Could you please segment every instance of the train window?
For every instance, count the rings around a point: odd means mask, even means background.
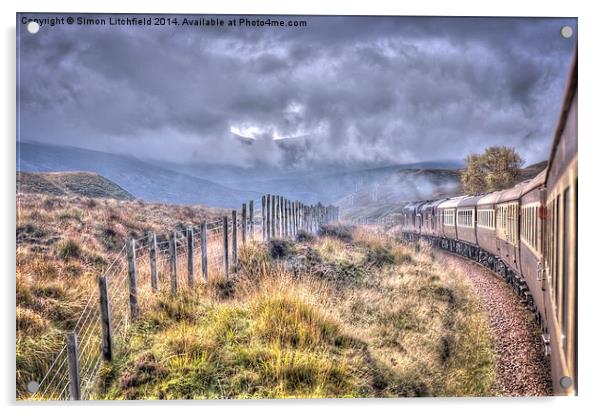
[[[457,222],[459,227],[466,227],[473,228],[474,226],[474,221],[473,210],[471,209],[466,209],[464,210],[458,210],[458,220]]]
[[[577,390],[578,366],[578,259],[578,242],[577,244],[578,236],[578,181],[576,178],[574,185],[574,192],[573,215],[574,219],[573,223],[574,229],[574,245],[575,251],[573,259],[574,267],[574,271],[573,310],[572,321],[573,325],[572,344],[573,352],[572,359],[574,368],[575,386],[575,390]]]
[[[445,209],[444,212],[444,225],[449,226],[454,226],[455,224],[455,213],[454,209]]]
[[[562,261],[562,319],[563,341],[563,347],[566,352],[567,350],[568,322],[569,321],[568,312],[570,308],[569,305],[569,269],[570,237],[571,207],[569,193],[569,187],[563,192],[563,207],[562,222],[563,226]]]
[[[502,214],[503,206],[497,206],[496,209],[497,229],[497,236],[500,238],[504,237],[503,234],[503,223],[504,223]]]
[[[559,310],[560,306],[560,293],[559,274],[558,270],[559,266],[559,240],[560,236],[559,231],[559,218],[560,196],[557,196],[554,203],[554,230],[553,234],[554,246],[554,272],[553,270],[554,278],[555,289],[556,299],[556,304],[557,318],[560,318]]]
[[[537,233],[538,235],[539,224],[538,222],[537,211],[539,204],[535,205],[522,206],[521,210],[521,214],[522,218],[520,226],[520,231],[521,241],[539,252],[538,238]]]
[[[508,232],[509,236],[508,238],[508,242],[515,245],[517,241],[518,225],[518,205],[513,203],[509,206],[508,223],[509,230]]]
[[[484,228],[493,229],[495,228],[494,219],[494,209],[482,209],[477,211],[477,226]]]
[[[503,205],[497,207],[497,234],[499,238],[505,240],[511,244],[516,245],[517,241],[518,225],[518,203],[511,203]]]

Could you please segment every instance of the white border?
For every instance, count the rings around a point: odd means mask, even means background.
[[[305,401],[243,401],[191,403],[177,403],[177,410],[249,413],[284,412],[288,414],[340,410],[362,413],[376,408],[381,412],[413,411],[447,413],[451,411],[501,413],[525,409],[544,413],[563,412],[599,407],[600,398],[601,368],[599,350],[600,344],[599,295],[602,295],[600,270],[595,266],[600,253],[595,243],[600,227],[594,210],[600,199],[599,175],[601,131],[599,126],[600,114],[600,45],[602,23],[594,2],[508,0],[493,2],[458,0],[418,1],[366,0],[362,1],[348,0],[340,3],[324,0],[307,0],[296,2],[281,0],[260,1],[228,0],[215,1],[155,0],[134,1],[118,0],[93,1],[53,0],[5,0],[0,3],[2,26],[2,90],[5,96],[2,101],[3,151],[2,181],[3,186],[2,221],[3,235],[0,250],[2,264],[4,339],[2,343],[2,399],[10,411],[57,413],[81,411],[103,413],[107,410],[143,409],[149,412],[161,412],[172,407],[170,403],[106,403],[102,405],[14,405],[14,298],[15,240],[13,230],[15,223],[15,17],[17,11],[161,13],[289,14],[424,15],[529,16],[567,16],[579,18],[579,81],[583,86],[579,97],[580,165],[581,175],[579,213],[581,220],[579,243],[580,280],[579,315],[579,398],[515,399],[432,399]]]

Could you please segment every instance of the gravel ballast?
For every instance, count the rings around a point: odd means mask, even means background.
[[[446,265],[465,275],[472,284],[481,300],[482,305],[490,323],[496,361],[496,385],[498,393],[503,396],[543,396],[552,395],[551,379],[548,359],[545,355],[538,328],[535,323],[531,313],[523,307],[513,290],[507,285],[505,281],[487,269],[466,259],[441,251],[435,251],[436,258]]]

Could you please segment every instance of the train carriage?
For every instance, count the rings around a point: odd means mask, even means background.
[[[544,345],[550,358],[552,379],[555,395],[577,395],[577,335],[577,198],[578,194],[577,101],[577,54],[575,54],[547,168],[533,179],[519,184],[512,188],[477,197],[461,196],[444,200],[413,203],[411,208],[403,214],[408,214],[407,225],[402,227],[406,237],[413,240],[425,236],[441,248],[470,257],[488,266],[506,279],[520,296],[521,300],[535,313],[543,332]],[[472,254],[470,247],[476,248],[477,255]]]
[[[402,211],[402,229],[405,231],[417,234],[420,234],[422,225],[422,218],[419,213],[419,210],[422,205],[426,203],[425,201],[420,201],[407,204]]]
[[[421,230],[421,234],[429,236],[435,236],[438,234],[437,229],[437,222],[438,218],[437,213],[437,207],[443,202],[448,199],[441,199],[439,200],[429,201],[421,206],[419,212],[421,216],[423,221],[423,225]]]
[[[443,236],[449,239],[457,240],[457,228],[456,224],[457,219],[456,214],[458,204],[467,196],[459,196],[447,200],[438,205],[437,210],[439,214],[442,219],[442,224]]]
[[[478,200],[482,198],[482,194],[477,196],[470,196],[465,198],[460,201],[457,207],[456,217],[458,240],[462,242],[455,251],[461,254],[472,259],[478,259],[478,255],[479,249],[477,245],[476,232],[476,207]]]
[[[496,248],[497,254],[514,274],[520,274],[519,232],[519,221],[520,197],[525,186],[525,183],[521,183],[507,190],[502,191],[495,206],[496,222]],[[505,269],[503,272],[505,277],[510,277]]]
[[[458,205],[457,210],[457,225],[458,239],[472,245],[477,245],[476,232],[476,208],[477,202],[484,196],[480,195],[481,196],[473,196],[462,199]]]
[[[477,218],[476,229],[477,243],[481,249],[479,261],[493,269],[495,264],[495,259],[498,253],[497,240],[495,207],[501,195],[500,191],[492,193],[489,193],[478,200],[476,208],[477,212]]]
[[[520,237],[519,241],[520,245],[520,273],[529,288],[528,296],[526,299],[529,306],[535,313],[538,323],[542,324],[542,312],[544,308],[544,303],[542,287],[543,258],[542,253],[543,232],[542,209],[545,192],[544,184],[545,180],[545,171],[543,171],[525,185],[520,201]]]
[[[544,294],[546,315],[548,323],[547,339],[552,353],[552,373],[554,380],[554,386],[556,394],[577,394],[577,388],[577,205],[578,171],[577,151],[578,141],[577,116],[578,109],[577,72],[577,57],[576,53],[568,84],[565,90],[565,96],[556,130],[546,177],[546,231],[544,236],[545,274]]]

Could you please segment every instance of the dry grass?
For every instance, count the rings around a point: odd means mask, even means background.
[[[91,293],[96,290],[96,279],[113,259],[129,236],[140,237],[148,231],[154,231],[160,236],[176,228],[181,228],[206,218],[216,217],[220,211],[201,207],[187,207],[105,199],[99,200],[81,197],[70,197],[27,194],[17,194],[17,268],[16,281],[17,323],[16,340],[17,362],[17,396],[27,396],[24,385],[30,380],[40,380],[52,361],[52,357],[63,347],[65,339],[65,332],[72,329]],[[142,270],[142,277],[148,277]]]
[[[212,272],[209,281],[187,289],[184,260],[179,263],[179,293],[170,295],[167,264],[160,267],[160,293],[151,293],[146,258],[140,257],[140,318],[125,338],[117,337],[115,362],[103,365],[94,397],[104,399],[260,398],[303,397],[375,397],[446,395],[493,395],[494,367],[489,329],[472,290],[462,276],[439,266],[425,246],[415,250],[388,237],[357,228],[331,229],[321,238],[306,237],[301,243],[250,243],[239,251],[238,273],[228,281]],[[169,206],[107,200],[70,199],[58,197],[21,195],[17,233],[17,394],[24,395],[24,384],[47,371],[51,356],[64,344],[64,332],[71,329],[91,292],[96,288],[96,279],[129,235],[139,237],[150,229],[160,234],[219,213],[194,207]]]
[[[349,244],[337,238],[323,237],[309,244],[296,244],[285,258],[271,255],[272,246],[252,243],[241,250],[239,271],[233,286],[233,294],[226,299],[219,295],[220,284],[216,281],[173,297],[159,295],[128,341],[127,351],[111,366],[105,366],[99,398],[126,399],[280,398],[287,397],[364,397],[494,395],[494,361],[487,322],[470,287],[460,275],[447,271],[434,262],[430,251],[423,245],[418,252],[388,238],[358,230]],[[353,277],[344,273],[354,268],[363,269]],[[375,263],[376,257],[384,257],[383,263]],[[297,266],[305,260],[305,267]]]

